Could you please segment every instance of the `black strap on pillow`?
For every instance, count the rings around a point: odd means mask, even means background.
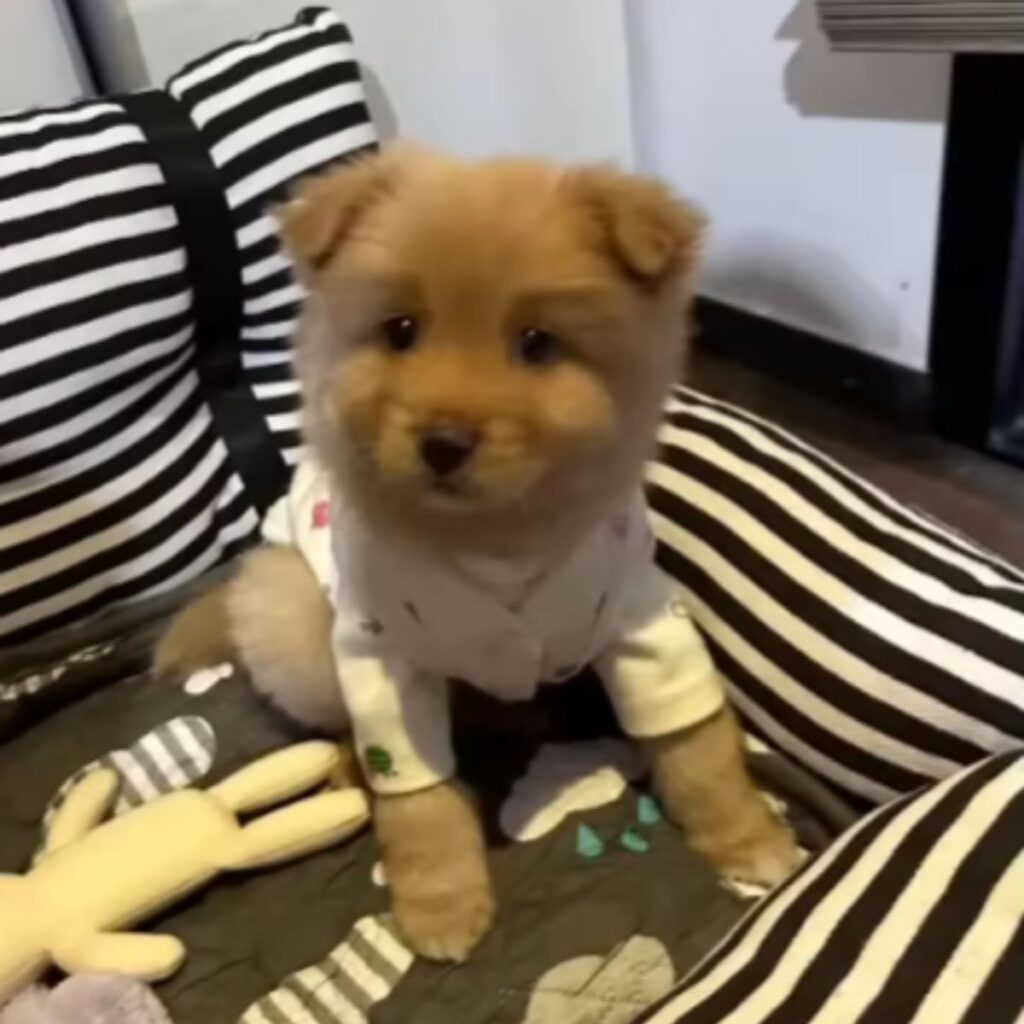
[[[242,308],[241,265],[230,212],[218,173],[200,134],[182,106],[163,91],[146,91],[116,98],[144,132],[155,161],[161,169],[182,230],[189,280],[192,289],[198,374],[217,429],[256,509],[264,514],[288,486],[289,472],[249,384],[244,377],[239,338]]]

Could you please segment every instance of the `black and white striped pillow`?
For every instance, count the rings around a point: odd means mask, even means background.
[[[239,386],[275,463],[294,461],[298,453],[298,387],[292,375],[289,343],[301,294],[279,245],[267,204],[280,199],[294,180],[375,145],[350,34],[333,12],[314,7],[284,28],[229,46],[192,64],[170,81],[166,92],[87,102],[0,119],[0,585],[0,646],[27,640],[116,602],[176,586],[237,551],[257,531],[259,516],[223,438],[197,346],[197,289],[188,253],[207,253],[204,241],[187,238],[172,178],[154,146],[154,128],[132,119],[149,105],[175,123],[163,128],[165,146],[191,145],[201,152],[214,200],[222,211],[227,257],[212,269],[231,278],[237,297],[233,330],[217,340],[236,362]]]
[[[848,794],[878,804],[990,755],[1024,746],[1024,574],[923,515],[904,506],[782,430],[744,411],[682,388],[670,399],[659,458],[649,469],[649,497],[661,564],[688,589],[692,613],[708,640],[741,714],[770,742]]]
[[[928,788],[916,796],[895,801],[856,824],[752,910],[730,935],[685,979],[680,989],[640,1019],[646,1024],[968,1024],[1018,1024],[1024,1014],[1024,760],[1020,753],[999,755]]]

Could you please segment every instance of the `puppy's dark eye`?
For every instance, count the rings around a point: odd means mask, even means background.
[[[521,333],[517,341],[517,349],[519,357],[523,362],[535,366],[542,366],[549,365],[557,361],[562,356],[562,348],[557,338],[549,332],[533,328],[528,328]]]
[[[390,318],[382,324],[382,331],[388,347],[396,353],[402,353],[411,349],[417,341],[419,330],[416,320],[410,317],[401,316]]]

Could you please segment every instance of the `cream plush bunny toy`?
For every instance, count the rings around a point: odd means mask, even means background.
[[[287,748],[257,761],[208,790],[185,789],[163,796],[104,823],[118,790],[118,775],[107,768],[90,772],[69,793],[52,821],[41,857],[26,875],[0,875],[0,1004],[41,975],[52,962],[66,972],[120,973],[151,981],[168,976],[181,965],[186,951],[177,937],[120,931],[206,884],[223,871],[256,868],[298,858],[338,842],[363,826],[370,816],[363,791],[354,788],[321,792],[280,808],[242,826],[236,816],[280,804],[326,782],[341,758],[333,744],[314,741]]]

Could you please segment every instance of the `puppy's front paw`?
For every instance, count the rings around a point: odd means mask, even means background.
[[[464,962],[491,926],[495,904],[481,825],[470,800],[456,787],[447,783],[425,791],[376,800],[376,832],[382,847],[385,871],[392,892],[395,923],[411,948],[428,959]]]
[[[489,886],[476,885],[433,896],[417,896],[414,892],[396,893],[393,906],[395,920],[400,932],[416,953],[430,960],[464,962],[491,927],[496,904]]]
[[[757,819],[739,834],[731,833],[718,838],[712,835],[706,836],[696,844],[712,863],[718,872],[730,880],[771,888],[785,880],[800,863],[801,855],[792,831],[765,808],[764,813],[750,816]]]
[[[800,854],[790,828],[778,818],[755,787],[746,767],[741,734],[732,714],[727,710],[694,727],[646,742],[658,790],[670,819],[683,826],[692,846],[707,857],[719,873],[734,881],[772,887],[785,879],[800,862]]]

